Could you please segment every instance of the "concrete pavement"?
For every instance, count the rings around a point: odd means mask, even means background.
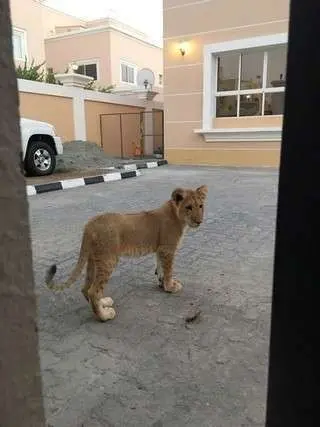
[[[35,196],[29,199],[36,287],[38,297],[41,358],[48,423],[54,427],[162,426],[167,427],[255,427],[264,425],[274,236],[276,208],[277,171],[167,166],[146,172],[138,179],[102,184]],[[58,263],[57,281],[66,277],[77,258],[83,225],[90,217],[104,211],[133,211],[156,207],[168,198],[175,186],[197,186],[207,183],[209,190],[205,221],[199,230],[188,233],[176,259],[175,274],[184,284],[184,291],[178,295],[165,294],[158,289],[152,256],[136,259],[123,259],[111,278],[106,294],[114,299],[117,316],[114,320],[103,324],[96,321],[81,293],[79,283],[71,289],[59,294],[52,293],[43,284],[45,270],[53,261]],[[187,325],[184,318],[201,309],[201,316]]]

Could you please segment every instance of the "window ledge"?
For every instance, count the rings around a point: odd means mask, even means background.
[[[203,135],[206,142],[231,142],[264,141],[281,141],[282,128],[278,127],[266,127],[264,128],[226,128],[204,129],[195,129],[194,133],[198,134]]]

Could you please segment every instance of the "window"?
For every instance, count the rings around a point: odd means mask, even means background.
[[[214,55],[213,60],[216,65],[215,76],[216,74],[215,113],[216,117],[235,117],[252,116],[275,115],[283,114],[284,103],[285,81],[287,49],[287,44],[282,44],[268,47],[252,48],[234,52],[227,52]]]
[[[78,64],[78,66],[77,73],[80,74],[85,75],[89,77],[91,77],[95,80],[97,80],[97,63],[87,63],[85,64]]]
[[[136,83],[136,67],[125,63],[121,63],[121,82],[125,83],[134,84]]]
[[[159,80],[159,85],[162,86],[163,84],[163,74],[159,74],[159,78],[158,82]]]
[[[19,60],[24,60],[27,56],[26,31],[20,30],[14,28],[13,31],[13,49],[14,59]]]

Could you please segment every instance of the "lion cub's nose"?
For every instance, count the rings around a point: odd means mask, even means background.
[[[195,221],[198,226],[203,222],[200,220],[196,220],[198,221]]]

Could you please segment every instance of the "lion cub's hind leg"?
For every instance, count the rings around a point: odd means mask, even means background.
[[[90,303],[89,298],[88,292],[92,283],[93,283],[94,277],[94,266],[93,262],[91,258],[89,258],[87,263],[87,267],[86,274],[85,283],[81,291],[86,300]]]
[[[155,275],[157,275],[157,276],[159,287],[163,289],[164,285],[164,279],[163,270],[160,257],[160,255],[157,251],[156,256],[156,266]]]
[[[113,319],[116,315],[115,310],[111,307],[113,304],[113,300],[108,297],[103,297],[104,286],[108,281],[111,276],[113,271],[117,265],[118,259],[114,257],[108,257],[104,259],[96,259],[94,265],[94,279],[88,291],[88,295],[93,311],[102,322]]]
[[[88,292],[91,286],[94,281],[94,264],[91,258],[89,258],[87,266],[87,269],[85,283],[81,291],[87,301],[90,302]],[[114,303],[112,299],[113,298],[107,297],[101,299],[101,303],[102,303],[104,307],[112,307]]]

